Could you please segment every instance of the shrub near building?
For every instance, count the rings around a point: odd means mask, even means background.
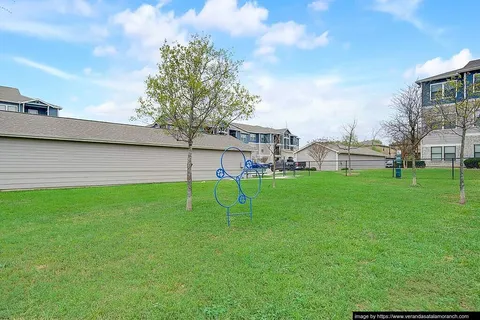
[[[464,161],[464,163],[466,168],[480,168],[480,158],[469,158]]]

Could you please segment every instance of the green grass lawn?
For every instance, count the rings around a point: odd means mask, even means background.
[[[234,217],[230,229],[226,225],[225,212],[213,199],[214,182],[194,183],[194,212],[184,212],[185,187],[183,183],[0,193],[0,318],[107,318],[198,319],[207,318],[232,319],[348,319],[353,310],[479,310],[480,304],[480,170],[467,172],[467,206],[458,206],[458,181],[453,181],[448,170],[424,169],[418,173],[420,188],[409,187],[408,172],[404,170],[404,180],[392,179],[390,170],[364,171],[348,178],[338,172],[318,172],[309,177],[304,173],[295,179],[277,179],[277,189],[271,189],[271,180],[265,180],[261,194],[254,202],[254,217],[252,222],[246,216]],[[247,181],[245,189],[254,190],[255,180]],[[218,193],[225,198],[229,196],[224,189]],[[225,182],[225,189],[233,187]]]

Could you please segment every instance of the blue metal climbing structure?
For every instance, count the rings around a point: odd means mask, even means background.
[[[259,194],[261,189],[262,179],[261,173],[257,169],[253,168],[253,163],[251,160],[247,160],[243,152],[238,147],[228,147],[222,154],[220,160],[220,168],[216,170],[216,175],[219,180],[215,183],[214,192],[215,199],[220,206],[226,208],[227,225],[230,226],[230,216],[249,215],[251,220],[253,219],[253,211],[252,200],[256,198]],[[233,203],[229,204],[222,203],[218,197],[217,191],[220,182],[225,179],[232,179],[237,184],[238,195]],[[224,168],[223,161],[224,155],[229,151],[238,151],[241,155],[243,159],[243,167],[241,172],[237,175],[232,175]],[[246,172],[256,171],[256,176],[258,179],[258,187],[256,193],[253,195],[247,195],[242,188],[242,178],[248,173]],[[238,203],[242,205],[249,202],[249,212],[232,213],[230,209]]]

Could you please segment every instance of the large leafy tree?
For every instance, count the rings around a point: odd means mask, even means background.
[[[172,44],[164,43],[160,50],[161,61],[158,65],[157,73],[147,77],[145,96],[139,99],[140,106],[135,110],[136,114],[132,119],[148,119],[157,123],[179,141],[185,142],[188,148],[187,165],[187,194],[186,211],[192,210],[192,153],[195,139],[207,128],[227,127],[233,120],[246,119],[253,114],[256,104],[260,102],[260,97],[251,94],[239,81],[239,71],[242,61],[235,60],[231,51],[220,49],[216,49],[209,36],[193,35],[186,45],[178,43]]]

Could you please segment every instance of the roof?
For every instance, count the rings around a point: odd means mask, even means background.
[[[36,101],[40,101],[45,104],[51,106],[55,108],[62,109],[61,107],[48,103],[42,100],[36,98],[32,98],[25,96],[21,94],[18,88],[9,87],[5,86],[0,86],[0,101],[18,103],[22,103]]]
[[[364,147],[360,147],[356,148],[352,148],[349,153],[352,155],[360,155],[375,156],[385,158],[384,154],[371,149],[372,148]],[[349,152],[346,150],[347,146],[339,145],[333,143],[329,143],[324,146],[334,152],[335,152],[339,154],[346,154]],[[300,152],[310,147],[314,142],[312,142],[304,146],[294,153],[296,153]]]
[[[29,101],[34,100],[32,98],[21,95],[19,89],[11,87],[1,86],[0,87],[0,100],[3,101],[13,102],[17,103]]]
[[[246,132],[253,133],[264,133],[277,134],[281,134],[288,130],[288,129],[285,128],[281,129],[276,129],[268,127],[264,127],[255,125],[251,125],[238,123],[232,123],[231,125],[237,128]]]
[[[417,85],[418,84],[425,82],[443,79],[450,78],[460,73],[463,73],[471,71],[480,70],[480,59],[476,59],[469,62],[462,68],[454,70],[440,74],[423,79],[416,81]]]
[[[187,144],[177,140],[168,134],[165,130],[145,127],[143,126],[77,119],[58,117],[52,117],[5,111],[0,111],[0,136],[39,139],[92,142],[105,143],[157,146],[187,148]],[[230,146],[236,147],[243,151],[252,151],[251,147],[241,141],[230,136],[216,135],[210,135],[202,134],[194,142],[194,149],[201,149],[224,150]]]

